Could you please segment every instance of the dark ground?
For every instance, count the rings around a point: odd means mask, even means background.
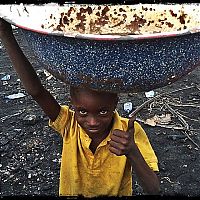
[[[28,96],[13,70],[5,50],[1,46],[0,51],[0,79],[8,74],[11,75],[11,79],[7,81],[0,81],[0,147],[1,161],[0,165],[1,183],[0,196],[24,195],[51,195],[55,196],[58,194],[59,174],[59,168],[61,153],[61,138],[52,130],[48,126],[48,119],[34,101]],[[171,123],[166,125],[169,128],[160,127],[156,126],[154,127],[140,123],[146,131],[159,160],[161,187],[161,195],[200,196],[200,157],[199,148],[196,146],[200,144],[200,66],[190,74],[170,86],[154,90],[156,95],[165,92],[169,94],[156,99],[144,107],[138,114],[139,119],[146,119],[152,116],[161,114],[172,113],[172,119]],[[69,103],[68,98],[68,87],[63,87],[63,83],[44,73],[43,68],[39,68],[39,64],[35,59],[32,53],[20,39],[15,28],[16,36],[29,59],[34,65],[43,83],[57,99],[61,103]],[[147,100],[144,93],[120,95],[118,110],[123,116],[127,116],[122,106],[126,102],[132,102],[135,108]],[[19,92],[25,93],[26,97],[12,100],[7,99],[5,96]],[[196,145],[185,135],[183,131],[176,128],[184,126],[185,121],[185,126],[188,124],[191,131],[187,131],[190,137],[197,145]],[[143,193],[133,174],[135,184],[133,190],[135,195],[139,195]],[[169,127],[172,123],[177,126],[173,129]],[[170,106],[172,110],[166,107],[166,105]],[[179,112],[178,116],[174,111]],[[187,89],[183,88],[190,87]]]

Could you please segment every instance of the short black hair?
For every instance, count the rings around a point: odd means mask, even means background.
[[[71,99],[73,99],[77,98],[80,93],[81,92],[86,91],[90,91],[98,93],[101,95],[107,95],[114,99],[117,104],[118,100],[118,94],[116,93],[105,91],[101,91],[89,88],[90,87],[82,87],[70,86],[70,95]]]

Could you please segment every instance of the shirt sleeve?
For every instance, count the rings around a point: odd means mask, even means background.
[[[146,134],[144,130],[139,123],[135,122],[135,135],[134,133],[135,142],[139,149],[143,157],[149,166],[153,171],[159,171],[158,166],[158,160],[152,147]]]
[[[49,126],[59,133],[60,133],[63,138],[64,136],[67,132],[70,126],[71,117],[71,113],[68,106],[64,106],[62,105],[58,116],[57,117],[55,121],[53,121],[49,120]]]

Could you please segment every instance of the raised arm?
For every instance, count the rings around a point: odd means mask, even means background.
[[[28,60],[19,46],[13,34],[11,25],[1,18],[0,19],[0,37],[3,44],[7,52],[15,70],[16,71],[24,86],[26,91],[27,91],[39,105],[50,119],[54,122],[58,115],[60,110],[60,106],[52,95],[44,88],[39,79],[34,69],[31,64]]]

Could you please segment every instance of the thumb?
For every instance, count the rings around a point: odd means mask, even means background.
[[[127,132],[132,132],[133,134],[134,130],[134,122],[136,118],[134,115],[133,117],[132,117],[129,119]]]

